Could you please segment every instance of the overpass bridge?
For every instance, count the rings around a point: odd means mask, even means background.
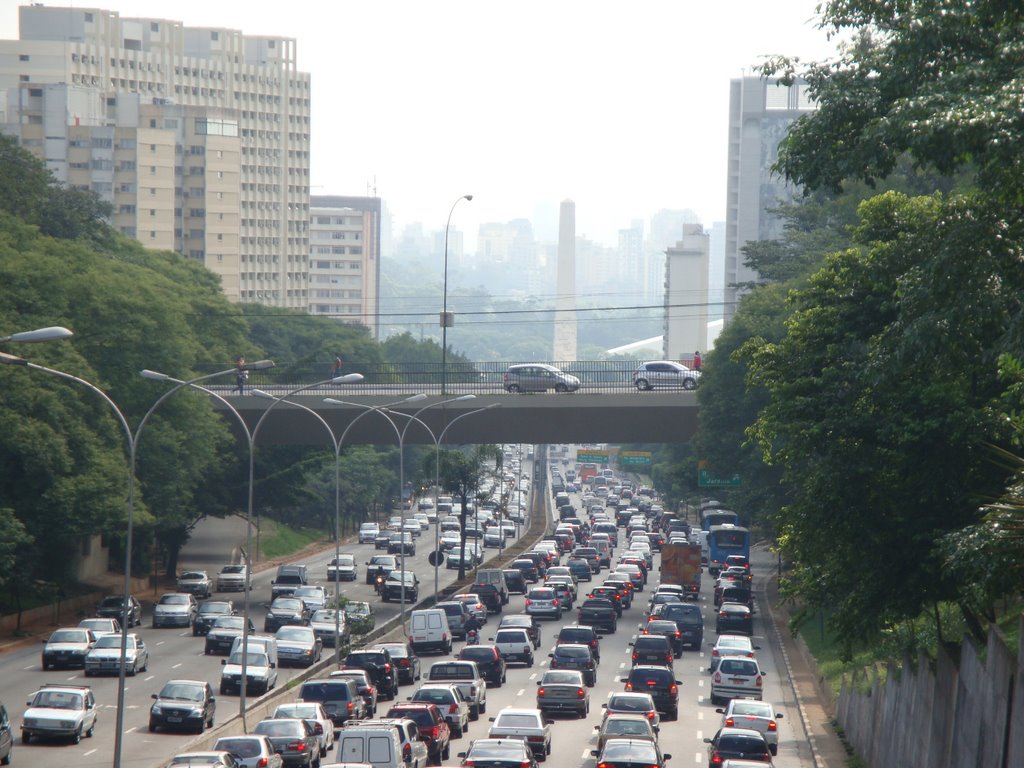
[[[697,391],[678,389],[638,390],[632,375],[637,363],[629,361],[556,362],[551,365],[577,377],[581,383],[577,392],[508,393],[505,388],[508,362],[457,362],[442,370],[439,364],[428,363],[360,365],[347,362],[342,373],[359,373],[365,378],[357,384],[337,385],[325,380],[333,374],[328,364],[285,365],[251,372],[243,396],[224,384],[212,387],[238,410],[251,430],[273,401],[253,394],[250,387],[277,397],[302,389],[288,399],[311,409],[325,419],[338,436],[367,408],[384,406],[414,395],[423,396],[417,402],[395,405],[392,410],[409,416],[421,410],[419,418],[437,435],[460,416],[482,408],[489,408],[455,422],[444,436],[445,444],[517,443],[672,443],[689,441],[697,428]],[[259,442],[322,445],[327,438],[322,424],[301,409],[282,403],[275,406],[260,427]],[[345,443],[392,445],[396,442],[395,430],[378,414],[359,419],[346,437]],[[404,442],[433,444],[433,439],[424,428],[409,427]],[[328,397],[348,402],[348,406],[323,402]],[[469,395],[473,398],[440,404],[446,400]],[[401,428],[408,420],[397,416],[394,422]]]

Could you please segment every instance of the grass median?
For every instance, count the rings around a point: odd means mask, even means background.
[[[324,531],[313,528],[293,528],[283,523],[266,518],[261,521],[260,542],[260,554],[263,559],[271,559],[287,556],[300,551],[311,544],[326,540],[327,535]]]

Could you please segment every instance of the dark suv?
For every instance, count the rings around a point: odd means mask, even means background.
[[[663,666],[672,669],[674,656],[668,638],[660,635],[639,635],[632,643],[632,666],[649,665]]]
[[[397,671],[388,651],[381,649],[361,650],[350,653],[344,660],[343,667],[361,669],[366,671],[378,689],[381,698],[394,699],[398,690]]]
[[[474,584],[469,588],[468,592],[477,594],[480,600],[486,607],[489,613],[502,613],[502,599],[501,594],[498,589],[494,584]]]
[[[638,665],[631,669],[628,676],[620,679],[625,685],[625,690],[650,694],[658,711],[664,714],[666,719],[676,720],[678,716],[678,687],[682,682],[675,679],[672,670],[662,666]]]
[[[200,732],[214,725],[216,702],[212,688],[208,682],[197,680],[171,680],[165,684],[159,693],[151,695],[155,701],[151,708],[148,728],[151,733],[161,727]]]
[[[503,571],[508,589],[509,593],[525,594],[528,589],[525,576],[524,571],[517,569],[505,569]]]
[[[600,663],[600,646],[599,641],[602,636],[591,626],[567,625],[560,630],[556,640],[556,645],[563,644],[583,644],[589,646],[596,662]]]
[[[495,645],[474,645],[464,647],[458,654],[456,658],[460,660],[475,661],[482,676],[487,683],[496,688],[501,686],[506,681],[506,663]]]
[[[652,618],[674,621],[680,632],[680,638],[683,645],[688,645],[695,649],[699,649],[703,643],[704,621],[699,605],[690,603],[673,603],[656,606]]]
[[[124,621],[123,611],[124,601],[124,595],[111,595],[105,597],[96,607],[96,616],[104,618],[116,618],[128,627],[139,626],[142,622],[142,607],[134,595],[129,595],[129,605],[127,621]]]

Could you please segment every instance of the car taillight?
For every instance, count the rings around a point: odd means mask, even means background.
[[[532,603],[531,599],[527,598],[525,601],[525,605],[529,605]]]
[[[352,711],[354,706],[353,703],[354,702],[348,702],[347,705],[348,710],[351,711]]]
[[[528,761],[522,761],[520,765],[520,768],[531,768],[531,763]]]
[[[306,750],[307,746],[304,741],[299,741],[291,743],[287,747],[287,751],[294,751],[303,752]]]
[[[446,642],[448,638],[446,632],[443,632],[442,635],[442,641],[445,642]]]
[[[676,630],[674,634],[675,638],[676,636],[677,638],[681,636],[681,632],[678,630]]]
[[[655,710],[651,710],[646,713],[646,715],[650,721],[654,719],[656,715],[656,711]]]
[[[711,766],[722,765],[723,759],[720,753],[716,750],[710,755],[709,763]]]
[[[403,758],[408,762],[411,758],[411,744],[405,744],[403,748]]]
[[[375,689],[371,686],[369,686],[365,689],[367,693],[372,695],[375,691]]]
[[[556,597],[553,601],[553,605],[556,606],[558,606],[559,605],[559,601]]]
[[[633,690],[633,686],[632,682],[626,682],[625,686],[625,690],[627,691],[631,691]]]
[[[721,683],[721,676],[720,672],[716,672],[713,679],[715,683]]]
[[[404,658],[399,661],[399,666],[404,667],[409,667],[410,663],[409,659]]]
[[[777,722],[773,720],[770,720],[767,726],[767,730],[773,732],[777,731]]]
[[[577,698],[580,699],[584,699],[586,694],[584,689],[582,688],[578,688],[577,691]]]
[[[391,665],[390,663],[386,663],[384,666],[385,673],[386,672],[390,672],[391,670]]]
[[[673,683],[670,687],[669,692],[670,690],[670,694],[674,696],[678,695],[678,687],[677,685]]]
[[[724,723],[724,727],[735,727],[735,723],[734,718],[730,717],[729,717],[725,719]]]
[[[546,693],[545,689],[542,687],[538,689],[538,697],[543,697],[547,694]]]
[[[458,712],[458,705],[454,703],[450,705],[449,710],[449,714],[457,714]]]
[[[268,768],[269,764],[269,759],[266,757],[261,757],[256,764],[256,768]]]
[[[650,634],[650,632],[646,627],[642,632],[642,634],[646,635]]]
[[[670,653],[666,655],[665,659],[670,663],[671,663],[673,659],[673,655]]]
[[[637,652],[633,652],[632,656],[632,660],[636,662],[639,658],[639,654]]]
[[[759,675],[756,679],[756,686],[761,689],[763,682],[762,677]]]

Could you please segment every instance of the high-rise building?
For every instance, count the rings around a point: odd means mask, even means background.
[[[376,339],[379,333],[379,307],[381,202],[379,198],[338,196],[311,196],[309,275],[310,283],[309,314],[329,316],[344,322],[364,324]]]
[[[33,5],[19,8],[20,39],[0,41],[0,128],[46,162],[59,181],[95,192],[114,206],[114,226],[149,247],[172,249],[199,262],[220,276],[229,299],[307,310],[309,303],[309,249],[310,75],[297,70],[295,39],[272,36],[248,36],[234,29],[185,27],[180,21],[121,17],[116,11]]]
[[[695,351],[706,352],[708,335],[708,314],[707,297],[709,254],[709,238],[699,224],[684,224],[681,240],[666,250],[665,271],[665,313],[663,343],[664,359],[679,360],[689,363]]]
[[[745,77],[730,80],[726,233],[724,286],[725,296],[724,312],[726,321],[735,313],[737,300],[743,291],[740,285],[759,281],[758,273],[743,264],[742,246],[749,241],[772,239],[781,236],[783,221],[771,211],[780,204],[794,200],[796,190],[771,170],[778,156],[778,148],[791,123],[801,115],[815,108],[802,81],[787,85],[774,78]]]

